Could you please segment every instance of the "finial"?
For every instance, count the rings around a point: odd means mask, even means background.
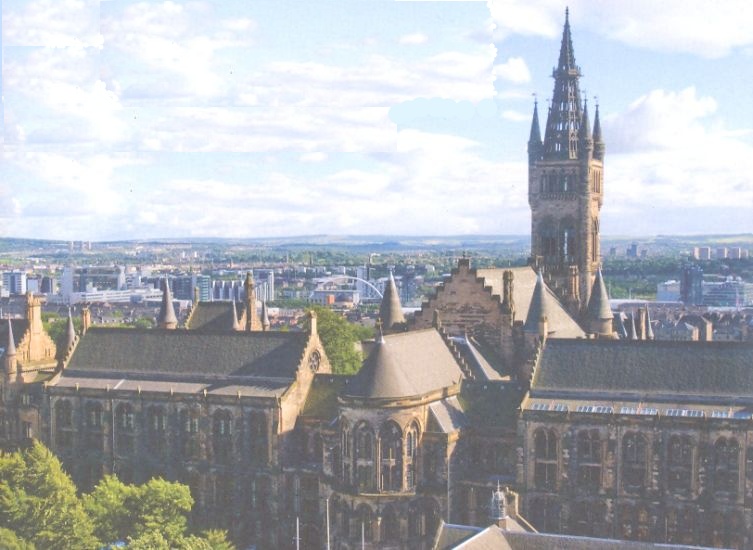
[[[532,92],[531,96],[532,95],[534,99],[534,105],[537,106],[537,94],[536,92]]]
[[[566,6],[565,14],[566,18],[566,23],[569,23],[569,6]]]

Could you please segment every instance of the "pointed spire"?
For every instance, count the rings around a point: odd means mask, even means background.
[[[558,70],[565,71],[577,69],[575,64],[575,60],[570,28],[569,19],[569,8],[566,8],[565,17],[566,15],[563,31],[558,66]]]
[[[76,337],[75,329],[72,316],[71,310],[69,307],[68,311],[67,338],[67,347],[69,350],[75,341]]]
[[[610,305],[607,289],[602,276],[601,268],[599,268],[595,277],[587,309],[590,320],[612,320],[613,316]]]
[[[397,288],[392,271],[390,271],[389,278],[380,304],[379,315],[384,325],[384,328],[387,333],[401,330],[405,324],[405,318],[402,309]]]
[[[529,161],[533,161],[539,159],[541,155],[541,151],[543,144],[541,136],[538,113],[537,100],[535,100],[530,133],[528,144]]]
[[[587,107],[587,99],[584,99],[583,105],[583,109],[579,131],[579,138],[581,142],[584,146],[591,147],[593,146],[589,117]]]
[[[161,305],[158,320],[158,324],[160,328],[171,329],[175,329],[177,326],[177,319],[173,305],[172,296],[169,285],[169,281],[166,276],[163,280],[163,292]]]
[[[600,122],[599,105],[597,101],[595,108],[595,115],[593,133],[592,139],[594,144],[594,158],[604,161],[605,146],[602,135],[602,132]]]
[[[544,281],[542,272],[539,271],[536,281],[524,326],[524,332],[533,333],[539,333],[540,327],[540,322],[543,318],[550,319],[553,309],[551,302],[552,299]]]
[[[268,309],[266,301],[262,302],[261,318],[262,330],[266,332],[269,330],[271,325],[268,314]]]
[[[16,355],[16,349],[14,337],[12,329],[12,323],[11,319],[7,319],[8,331],[8,340],[6,345],[5,356],[8,357],[12,357]]]
[[[242,330],[238,319],[237,309],[235,300],[233,298],[232,303],[232,315],[233,319],[232,328],[233,330],[238,331]]]

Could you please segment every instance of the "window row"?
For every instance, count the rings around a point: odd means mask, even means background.
[[[648,439],[638,432],[628,432],[622,437],[620,456],[621,487],[628,492],[641,492],[650,485],[650,465],[652,453]],[[671,435],[665,451],[666,488],[676,492],[690,492],[693,488],[697,450],[697,444],[688,435]],[[710,450],[710,480],[715,492],[736,496],[739,486],[741,447],[735,438],[719,437]],[[602,485],[603,460],[606,442],[597,430],[580,430],[576,436],[576,444],[577,484],[582,489],[598,490]],[[537,488],[554,490],[558,484],[560,463],[560,440],[557,433],[550,429],[539,429],[534,434],[534,483]]]
[[[202,436],[200,411],[190,408],[181,409],[174,417],[163,406],[150,406],[143,412],[143,427],[139,434],[150,452],[160,455],[167,454],[171,440],[177,447],[176,451],[186,458],[198,458],[201,453]],[[209,438],[213,460],[220,462],[231,461],[237,444],[234,432],[235,419],[230,411],[219,409],[211,416]],[[131,404],[122,403],[117,405],[112,416],[115,450],[118,454],[132,454],[136,447],[137,423],[139,416]],[[84,405],[82,443],[87,450],[103,451],[105,442],[105,425],[109,425],[109,419],[101,402],[91,401]],[[80,429],[74,424],[72,404],[66,400],[59,400],[54,407],[56,449],[64,451],[73,447],[75,433]],[[269,429],[266,414],[255,411],[248,416],[248,434],[252,458],[265,462],[268,451]]]

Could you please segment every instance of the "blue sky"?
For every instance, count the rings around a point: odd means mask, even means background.
[[[313,234],[528,234],[526,151],[533,92],[543,104],[552,92],[551,70],[557,58],[566,3],[552,0],[427,1],[337,0],[172,1],[4,0],[2,4],[3,163],[0,167],[0,236],[95,240],[160,237],[266,237]],[[599,99],[607,149],[602,232],[609,235],[753,232],[753,72],[753,5],[746,1],[569,1],[576,59],[584,74],[580,87]]]

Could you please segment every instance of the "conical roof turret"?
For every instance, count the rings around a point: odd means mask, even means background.
[[[266,300],[262,302],[261,317],[261,321],[263,331],[268,331],[271,325],[269,318],[267,305]]]
[[[582,114],[580,127],[579,132],[579,139],[581,143],[584,148],[592,149],[593,145],[590,123],[587,106],[587,99],[584,99],[583,106],[583,110]]]
[[[67,330],[67,339],[66,344],[68,349],[74,344],[76,337],[75,329],[72,316],[71,310],[69,307],[68,311]]]
[[[166,276],[163,280],[163,292],[161,305],[158,320],[158,324],[160,328],[173,329],[177,328],[177,319],[173,304],[172,295],[170,290],[168,278]]]
[[[587,312],[590,320],[613,320],[613,315],[610,305],[607,289],[603,279],[601,269],[599,268],[595,277],[590,296],[587,308]]]
[[[392,273],[390,270],[389,278],[386,285],[379,310],[379,316],[383,324],[384,329],[387,333],[401,330],[404,326],[406,321],[403,313],[396,284]]]
[[[646,305],[646,319],[645,317],[646,327],[645,334],[647,340],[654,340],[655,338],[654,334],[650,315],[650,311],[648,303]]]
[[[544,281],[542,272],[538,272],[536,281],[523,330],[530,333],[539,333],[539,323],[542,318],[551,319],[554,308],[553,299]]]
[[[8,329],[8,340],[6,344],[5,355],[7,357],[12,357],[16,355],[16,347],[13,333],[12,328],[12,323],[11,319],[7,319]]]
[[[233,299],[232,302],[232,315],[233,319],[232,328],[233,330],[238,331],[242,330],[238,317],[237,308],[235,299]]]
[[[639,340],[638,336],[634,313],[631,312],[629,316],[628,331],[628,339],[633,340]]]

